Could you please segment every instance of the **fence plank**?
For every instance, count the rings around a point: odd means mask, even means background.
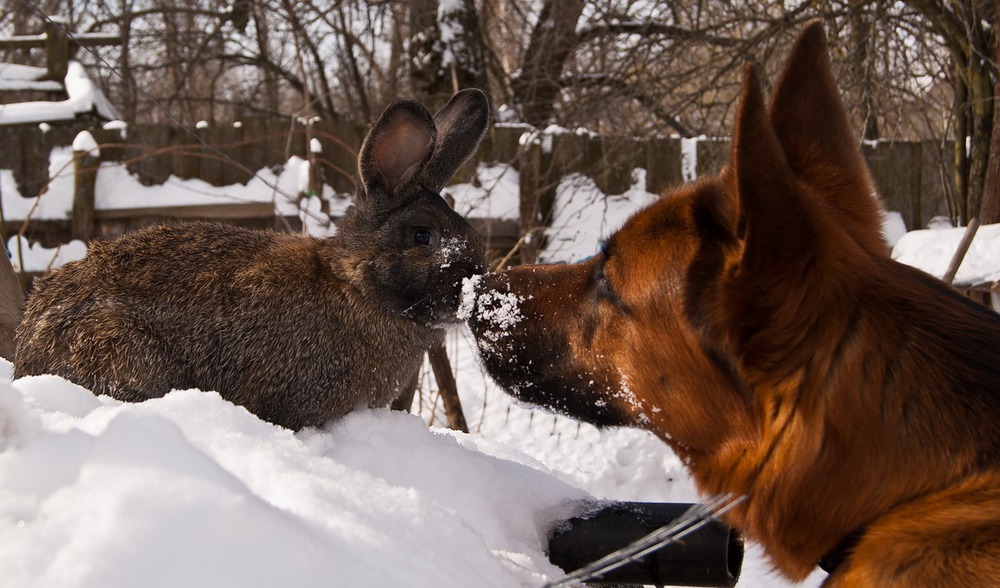
[[[879,192],[887,208],[901,213],[907,227],[922,227],[924,216],[920,194],[920,188],[922,181],[922,171],[919,166],[922,159],[922,151],[920,143],[866,143],[862,146],[862,152],[866,159]]]
[[[173,135],[171,127],[159,125],[139,125],[128,130],[124,152],[130,173],[137,174],[139,181],[145,185],[159,185],[165,183],[170,176],[175,174],[174,164],[174,156],[166,150],[172,147],[171,139]]]
[[[654,138],[647,142],[645,152],[645,168],[647,172],[647,191],[658,195],[668,188],[681,185],[683,181],[681,146],[679,138]]]
[[[357,155],[365,135],[365,129],[356,125],[341,122],[319,121],[314,125],[315,136],[323,146],[323,153],[319,159],[322,166],[322,176],[325,182],[339,193],[353,193],[356,186]]]
[[[919,163],[922,169],[919,201],[921,212],[920,224],[908,226],[909,230],[924,228],[931,219],[936,216],[952,217],[951,211],[954,207],[954,195],[952,187],[952,181],[954,174],[953,142],[949,141],[945,142],[928,140],[922,142],[922,157]]]
[[[572,133],[546,133],[535,144],[521,145],[521,137],[530,129],[522,125],[493,126],[479,153],[480,161],[511,163],[519,172],[522,205],[521,234],[545,224],[550,217],[557,183],[568,173],[588,174],[606,194],[617,194],[630,186],[633,167],[647,168],[647,190],[656,193],[682,183],[680,141],[675,138],[658,138],[642,141],[630,138],[585,136]],[[102,147],[102,161],[127,161],[129,169],[146,185],[161,184],[172,175],[184,178],[199,178],[217,185],[244,183],[258,170],[284,163],[290,154],[307,156],[308,147],[303,125],[283,119],[256,118],[244,120],[239,128],[226,125],[200,130],[205,142],[247,169],[220,159],[185,129],[161,125],[130,125],[123,139],[117,131],[92,130]],[[931,217],[950,213],[950,142],[929,141],[922,144],[897,141],[866,148],[865,153],[878,188],[890,209],[901,211],[909,229],[923,227]],[[45,133],[36,125],[0,126],[0,166],[11,169],[23,196],[34,197],[47,181],[51,149],[71,144],[77,133],[98,123],[79,121],[53,126]],[[360,127],[327,121],[315,121],[314,134],[324,147],[320,160],[322,181],[341,194],[354,191],[357,153],[366,130]],[[715,174],[728,158],[728,140],[723,139],[698,142],[698,174]],[[48,239],[56,232],[57,220],[48,228],[29,227],[29,234]],[[474,163],[462,169],[453,181],[469,181],[474,175]],[[525,246],[525,260],[539,244],[537,240]],[[166,219],[169,207],[161,207],[153,215]],[[181,219],[193,213],[183,210],[177,212]]]
[[[94,236],[95,222],[95,189],[97,173],[100,162],[99,156],[95,155],[88,151],[74,151],[74,166],[73,170],[74,186],[70,235],[71,239],[89,240]]]

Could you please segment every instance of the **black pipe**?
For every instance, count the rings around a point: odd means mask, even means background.
[[[743,559],[743,540],[734,529],[718,521],[711,522],[679,540],[624,566],[606,573],[600,579],[588,580],[586,584],[632,584],[717,587],[733,587],[738,579]],[[578,518],[572,518],[556,528],[549,539],[549,558],[552,563],[570,573],[628,545],[669,524],[687,511],[691,504],[662,503],[617,502]]]

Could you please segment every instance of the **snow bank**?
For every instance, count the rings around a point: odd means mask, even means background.
[[[567,176],[558,184],[551,225],[545,230],[549,242],[545,250],[539,254],[539,262],[546,263],[579,261],[595,254],[601,241],[618,229],[633,213],[657,200],[658,196],[646,191],[646,170],[637,168],[633,172],[633,185],[620,195],[605,195],[590,178],[577,174]]]
[[[126,167],[116,163],[103,162],[97,176],[95,191],[95,205],[98,210],[127,209],[148,207],[192,206],[220,204],[261,203],[274,203],[276,213],[280,215],[296,215],[299,211],[297,197],[304,187],[303,178],[308,178],[309,161],[293,155],[277,173],[269,168],[261,168],[246,185],[238,184],[217,187],[200,179],[182,179],[172,176],[163,184],[154,186],[144,186],[135,175],[129,173]],[[322,197],[332,202],[332,214],[341,214],[350,202],[348,197],[335,194],[330,186],[326,186]]]
[[[21,221],[28,217],[40,220],[67,220],[71,217],[73,192],[73,153],[71,147],[57,147],[51,151],[49,159],[49,184],[43,188],[40,196],[36,198],[23,197],[11,171],[7,169],[0,170],[0,187],[4,217],[6,221]]]
[[[497,163],[487,164],[483,163],[478,165],[473,182],[452,185],[442,189],[442,196],[454,199],[454,208],[461,215],[468,218],[486,218],[500,220],[519,220],[519,172],[510,165]]]
[[[54,248],[47,248],[38,243],[30,244],[25,237],[15,236],[9,239],[7,243],[7,250],[15,271],[44,272],[60,267],[66,263],[83,258],[87,251],[86,244],[79,240],[74,240],[67,244]]]
[[[965,232],[965,227],[954,228],[950,227],[911,231],[902,236],[894,247],[892,255],[897,261],[913,266],[939,278],[944,275]],[[964,259],[955,277],[955,284],[977,284],[1000,280],[1000,224],[982,225],[978,230]]]
[[[883,213],[882,226],[882,234],[884,240],[890,248],[894,247],[899,240],[905,235],[907,231],[906,226],[901,213],[894,211],[887,211]]]
[[[544,557],[545,535],[553,523],[577,512],[588,495],[554,478],[544,466],[510,448],[484,438],[428,428],[419,417],[386,411],[360,411],[325,429],[294,433],[263,422],[212,393],[179,391],[139,404],[125,404],[99,396],[53,376],[0,381],[0,439],[6,448],[0,455],[0,563],[6,586],[213,586],[522,586],[538,585],[559,572]]]

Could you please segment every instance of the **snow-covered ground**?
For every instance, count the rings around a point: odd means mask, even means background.
[[[650,434],[628,429],[602,430],[514,403],[483,374],[467,331],[459,328],[448,335],[448,347],[471,434],[448,431],[427,369],[411,415],[367,409],[320,429],[295,433],[270,425],[210,392],[179,391],[139,404],[123,404],[48,375],[10,382],[9,364],[0,363],[0,576],[3,586],[71,587],[324,586],[496,587],[538,586],[562,574],[545,557],[546,533],[595,498],[674,502],[698,501],[694,486],[677,458]],[[547,261],[572,261],[590,254],[632,211],[655,198],[644,190],[642,171],[636,171],[636,185],[623,195],[605,198],[587,178],[569,177],[561,184],[550,246],[542,255]],[[506,166],[480,166],[480,181],[447,189],[462,214],[516,218],[516,171]],[[215,189],[174,180],[153,197],[137,184],[127,187],[131,198],[161,206],[186,194],[209,193],[244,199],[254,187]],[[739,587],[784,586],[751,545]],[[899,244],[908,263],[929,262],[907,246],[908,235]],[[119,171],[102,169],[98,181],[129,181]],[[824,575],[818,571],[804,585],[817,586]],[[986,230],[981,236],[1000,244],[1000,236]],[[49,265],[43,251],[31,263]],[[57,185],[45,197],[62,198]],[[12,196],[4,183],[4,208]],[[940,243],[947,231],[929,237]],[[319,218],[315,230],[327,230]]]

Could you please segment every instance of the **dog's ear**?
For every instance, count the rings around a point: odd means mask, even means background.
[[[815,203],[805,194],[771,125],[764,102],[764,96],[756,67],[749,63],[745,69],[745,77],[733,137],[731,164],[735,174],[735,188],[738,194],[740,215],[740,232],[745,240],[742,265],[743,273],[760,273],[771,265],[775,268],[792,267],[802,262],[802,252],[814,249],[816,236],[811,220],[817,214]]]
[[[817,20],[810,23],[799,36],[774,90],[770,110],[772,125],[792,170],[805,187],[818,198],[834,219],[867,251],[882,255],[889,253],[881,233],[882,210],[864,160],[859,150],[859,142],[850,125],[833,76],[823,25]]]
[[[796,366],[795,352],[808,353],[808,342],[798,339],[825,321],[823,308],[849,290],[854,270],[852,259],[866,257],[852,237],[827,216],[821,205],[795,173],[771,123],[756,68],[748,64],[734,132],[730,166],[734,177],[732,187],[738,195],[741,231],[744,239],[743,252],[737,270],[728,281],[726,305],[730,335],[747,365],[769,364],[774,375],[777,362]]]

